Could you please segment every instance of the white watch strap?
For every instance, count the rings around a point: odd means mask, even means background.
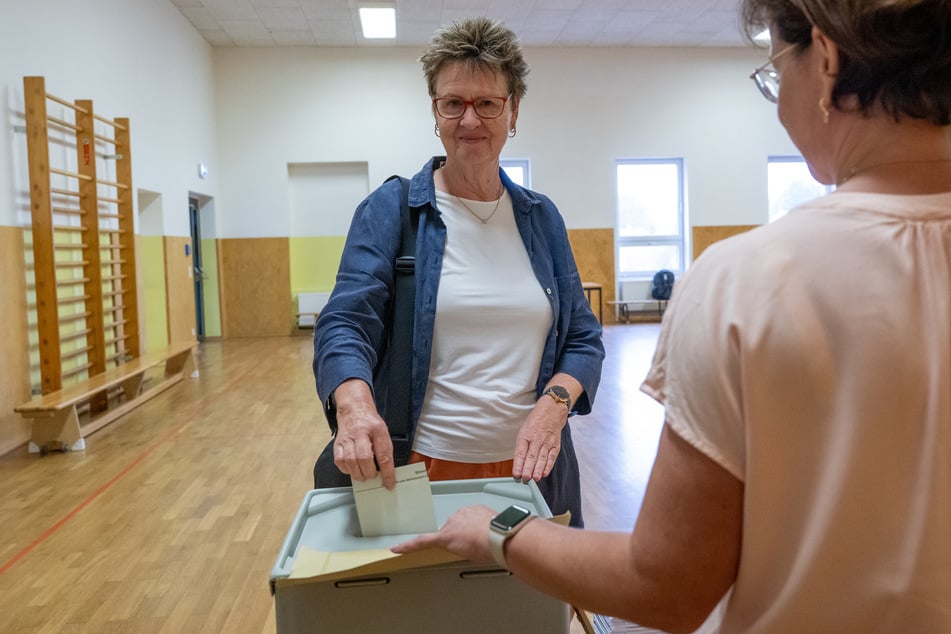
[[[517,524],[508,533],[503,533],[492,529],[491,524],[489,531],[489,549],[495,562],[502,567],[508,569],[505,558],[504,549],[505,542],[516,534],[527,524],[537,516],[530,515]]]
[[[490,529],[489,534],[489,548],[494,561],[500,566],[507,569],[504,553],[504,546],[505,542],[510,535],[504,535]]]

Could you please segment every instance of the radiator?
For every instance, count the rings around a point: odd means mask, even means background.
[[[330,296],[330,292],[322,292],[318,293],[298,293],[297,300],[298,306],[297,310],[298,314],[298,327],[305,327],[310,328],[314,326],[316,316],[325,306]]]

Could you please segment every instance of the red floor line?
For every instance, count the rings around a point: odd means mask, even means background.
[[[134,468],[156,449],[181,431],[192,422],[188,420],[147,449],[111,479],[74,508],[55,524],[41,534],[40,536],[0,567],[0,576],[39,545],[45,541],[84,508],[114,485],[119,480],[129,473]]]

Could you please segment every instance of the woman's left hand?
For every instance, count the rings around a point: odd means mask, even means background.
[[[550,473],[561,449],[561,432],[567,421],[568,411],[564,405],[545,396],[537,403],[522,426],[517,437],[513,467],[513,478],[526,483],[530,480],[539,481]]]
[[[485,506],[470,506],[458,509],[437,532],[424,534],[390,548],[392,552],[403,554],[429,548],[442,548],[473,562],[486,563],[493,561],[489,546],[489,522],[498,513]]]

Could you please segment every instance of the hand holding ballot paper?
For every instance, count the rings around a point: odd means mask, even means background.
[[[414,534],[434,531],[438,528],[436,520],[432,493],[425,465],[420,463],[415,463],[396,468],[396,486],[391,490],[386,489],[379,475],[366,481],[353,481],[354,499],[360,527],[363,537],[373,537],[385,535]]]

